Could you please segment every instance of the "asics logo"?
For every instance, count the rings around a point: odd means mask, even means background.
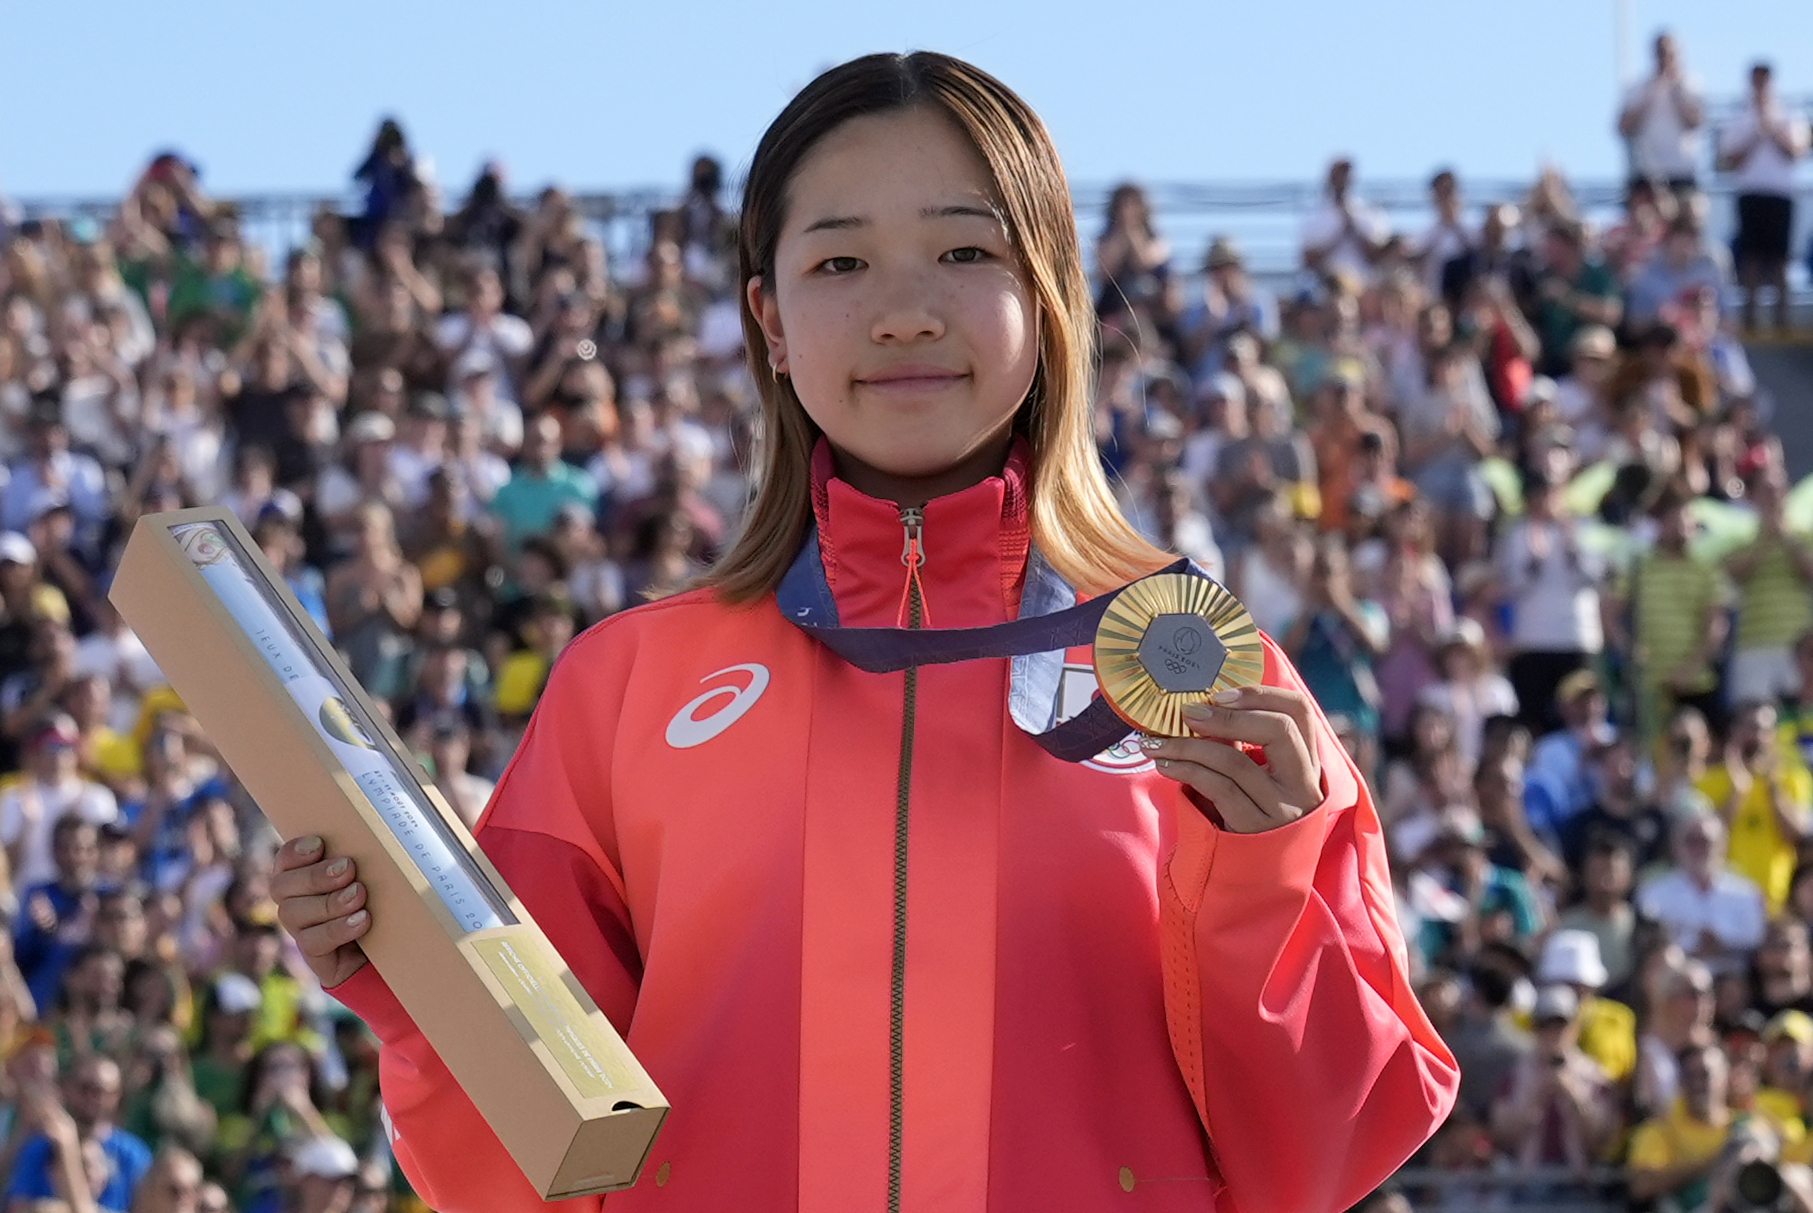
[[[701,679],[701,684],[732,673],[747,673],[750,681],[744,686],[722,685],[712,688],[684,705],[668,724],[665,734],[667,744],[677,749],[696,747],[718,736],[748,712],[760,698],[770,683],[770,672],[758,662],[728,666]],[[715,704],[717,708],[702,716],[697,713]]]

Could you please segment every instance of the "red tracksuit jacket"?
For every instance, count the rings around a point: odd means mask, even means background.
[[[1409,988],[1379,823],[1364,786],[1323,720],[1317,734],[1329,798],[1300,821],[1255,836],[1221,832],[1131,746],[1088,765],[1054,760],[1009,719],[1006,659],[927,667],[908,675],[858,672],[781,617],[772,599],[738,610],[696,591],[623,613],[585,632],[561,655],[525,738],[477,830],[478,841],[673,1104],[639,1184],[607,1198],[611,1213],[1095,1213],[1099,1210],[1319,1213],[1345,1208],[1390,1174],[1439,1124],[1454,1100],[1458,1070]],[[382,1038],[382,1086],[403,1167],[436,1210],[499,1213],[543,1206],[370,965],[334,992]],[[1018,466],[925,508],[923,594],[928,626],[984,626],[1015,617],[1028,543],[1024,488]],[[823,564],[845,626],[895,626],[903,596],[900,511],[821,472],[816,499]],[[1267,684],[1301,686],[1288,661],[1267,641]]]

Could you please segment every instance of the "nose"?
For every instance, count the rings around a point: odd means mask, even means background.
[[[936,340],[944,334],[945,324],[932,286],[920,274],[906,274],[895,278],[885,286],[877,301],[877,307],[871,326],[871,339],[880,344],[902,344],[925,340]]]

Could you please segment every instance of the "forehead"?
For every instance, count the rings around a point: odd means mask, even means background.
[[[788,186],[786,234],[794,234],[824,218],[861,218],[876,221],[916,216],[926,207],[968,202],[1000,211],[999,193],[987,163],[967,134],[948,116],[933,108],[920,106],[850,119],[826,134],[801,161]]]

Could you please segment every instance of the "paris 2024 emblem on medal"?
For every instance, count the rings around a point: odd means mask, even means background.
[[[1259,630],[1240,600],[1208,577],[1169,572],[1142,579],[1118,593],[1099,623],[1093,646],[1098,685],[1113,708],[1128,723],[1154,736],[1190,736],[1181,712],[1186,706],[1203,702],[1220,690],[1257,684],[1263,677],[1264,657]]]

